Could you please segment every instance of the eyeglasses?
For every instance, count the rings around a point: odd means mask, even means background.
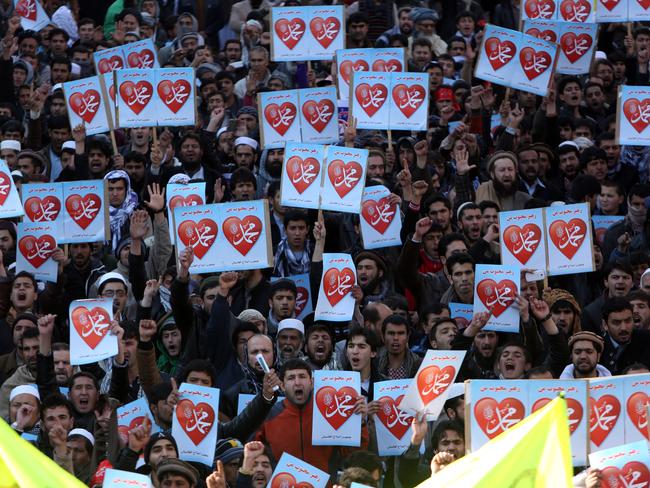
[[[113,297],[123,298],[126,296],[126,292],[122,290],[118,290],[116,291],[112,290],[108,290],[102,293],[102,297],[109,298],[115,298]]]

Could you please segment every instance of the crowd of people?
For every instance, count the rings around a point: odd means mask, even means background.
[[[363,248],[358,214],[306,211],[279,204],[284,150],[261,147],[256,97],[265,91],[337,85],[332,61],[274,63],[270,58],[270,8],[281,5],[267,0],[220,1],[216,0],[46,0],[42,3],[52,22],[38,32],[23,29],[13,1],[1,0],[0,11],[0,158],[6,161],[16,184],[107,179],[111,241],[63,245],[51,255],[58,265],[57,283],[38,283],[31,274],[16,269],[16,219],[0,220],[0,415],[45,454],[89,486],[101,486],[105,467],[148,474],[156,487],[265,487],[281,454],[287,452],[330,474],[332,485],[414,486],[465,453],[463,389],[454,389],[435,425],[415,417],[410,447],[399,457],[378,457],[374,416],[383,406],[373,395],[373,385],[379,381],[413,378],[427,350],[467,350],[457,382],[472,379],[588,378],[650,372],[650,347],[650,153],[645,147],[619,146],[616,136],[616,98],[619,85],[649,85],[650,29],[644,25],[600,24],[596,53],[588,73],[580,76],[555,76],[546,98],[493,85],[472,77],[486,22],[517,30],[521,14],[518,2],[477,0],[345,1],[346,48],[402,47],[410,70],[429,74],[430,101],[427,131],[420,133],[361,130],[341,119],[339,145],[369,149],[366,186],[385,185],[402,215],[402,245],[370,251]],[[475,264],[500,264],[498,212],[546,207],[553,202],[588,203],[592,215],[623,216],[593,247],[595,271],[534,281],[522,270],[520,291],[513,306],[520,312],[520,333],[509,334],[483,330],[489,314],[475,314],[467,325],[451,318],[449,303],[473,304]],[[107,133],[88,137],[83,125],[70,127],[62,82],[94,75],[93,52],[146,38],[154,39],[160,67],[195,67],[198,113],[195,127],[161,129],[154,143],[153,128],[116,129],[116,154]],[[206,202],[268,201],[274,268],[200,276],[189,273],[195,258],[191,246],[175,256],[165,205],[166,184],[206,181]],[[313,371],[321,369],[359,371],[363,391],[354,408],[363,423],[360,448],[312,445]],[[219,431],[213,466],[181,461],[170,426],[181,383],[220,388]],[[299,295],[293,276],[310,273],[312,302],[317,299],[324,252],[348,252],[356,264],[355,311],[352,322],[316,322],[311,314],[296,320]],[[73,300],[96,297],[113,299],[111,333],[118,337],[119,353],[110,359],[78,367],[70,366],[68,307]],[[120,435],[115,408],[145,396],[159,432],[146,423]],[[591,469],[580,483],[591,488],[600,486],[600,472]],[[239,394],[255,397],[238,415]],[[255,358],[261,353],[271,369],[266,374]],[[287,0],[285,6],[303,5],[299,0]]]

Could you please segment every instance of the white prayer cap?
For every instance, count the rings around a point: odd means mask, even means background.
[[[174,175],[169,179],[168,183],[177,184],[188,184],[190,181],[190,177],[187,175],[183,173],[178,173]]]
[[[68,439],[73,436],[81,436],[85,438],[94,446],[95,441],[94,437],[88,430],[80,428],[76,428],[74,429],[73,429],[69,432],[67,437]]]
[[[304,336],[304,326],[303,322],[297,319],[291,318],[287,318],[279,322],[278,327],[278,334],[285,329],[294,329],[299,331]]]
[[[15,151],[20,152],[22,147],[20,142],[15,140],[5,140],[0,143],[0,150],[10,149]]]
[[[454,383],[450,386],[449,391],[448,401],[450,399],[452,399],[461,396],[465,394],[465,387],[464,383]]]
[[[226,126],[222,126],[217,132],[217,136],[216,134],[217,141],[221,135],[222,134],[227,131],[228,131],[228,127]]]
[[[62,146],[62,151],[66,150],[70,150],[75,153],[76,149],[75,141],[71,140],[67,140],[69,141],[65,141]]]
[[[251,147],[255,150],[259,149],[258,148],[258,143],[254,139],[247,137],[243,136],[236,139],[235,138],[234,145],[235,147],[239,145],[247,145]]]
[[[38,389],[34,385],[30,384],[21,385],[14,387],[11,391],[9,401],[11,402],[17,396],[23,394],[28,394],[33,396],[40,401],[40,397]]]
[[[596,51],[595,54],[595,59],[607,59],[607,56],[605,52],[601,51]]]
[[[115,272],[108,272],[101,276],[97,282],[97,286],[98,290],[102,288],[103,284],[109,281],[118,281],[122,282],[126,286],[128,286],[126,280],[122,274]]]
[[[52,93],[57,90],[61,90],[63,89],[63,85],[62,83],[58,83],[53,86],[51,91]]]

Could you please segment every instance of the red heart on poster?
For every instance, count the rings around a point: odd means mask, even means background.
[[[27,261],[35,268],[39,268],[51,255],[56,247],[55,239],[49,235],[43,235],[39,238],[29,235],[22,237],[19,241],[19,249]]]
[[[527,224],[522,227],[516,225],[512,225],[506,228],[503,234],[503,238],[504,244],[511,253],[524,265],[525,265],[538,247],[541,240],[541,229],[535,224]]]
[[[214,410],[210,404],[203,402],[196,404],[190,399],[185,398],[179,401],[176,408],[176,416],[183,430],[195,445],[198,446],[213,428],[215,420],[215,414]]]
[[[399,409],[398,406],[405,395],[400,395],[394,399],[385,395],[377,401],[381,404],[380,410],[376,413],[377,417],[381,422],[391,433],[396,439],[402,439],[405,434],[410,428],[413,416]]]
[[[325,99],[317,102],[313,100],[309,100],[302,105],[302,112],[308,123],[319,133],[323,131],[334,115],[334,104],[331,100]]]
[[[546,51],[536,51],[530,47],[526,47],[520,51],[519,57],[522,68],[528,79],[531,80],[541,75],[551,67],[551,57]]]
[[[173,82],[169,80],[164,80],[158,84],[157,88],[158,94],[163,103],[173,112],[176,113],[180,110],[187,101],[191,93],[191,85],[186,79],[180,79]]]
[[[177,195],[172,197],[169,203],[169,209],[173,210],[174,208],[179,207],[187,207],[192,206],[203,205],[204,202],[200,195],[192,194],[187,196]]]
[[[553,18],[555,11],[555,2],[552,0],[526,0],[524,8],[527,15],[530,19],[549,19]]]
[[[298,483],[297,484],[296,479],[291,473],[281,472],[274,476],[271,482],[271,488],[313,488],[313,485],[305,481]]]
[[[641,7],[645,10],[649,10],[647,9],[650,8],[650,0],[637,0],[637,1]]]
[[[373,62],[371,71],[388,72],[402,72],[402,64],[399,60],[395,59],[383,60],[385,59],[378,59]]]
[[[408,118],[412,116],[424,102],[426,98],[426,91],[424,87],[420,85],[415,85],[407,86],[403,84],[394,85],[392,92],[393,99],[402,113]]]
[[[442,368],[442,369],[435,365],[431,365],[422,369],[417,376],[417,385],[419,394],[425,406],[445,392],[452,383],[456,374],[456,369],[449,365]]]
[[[65,206],[68,213],[76,224],[85,229],[92,223],[99,213],[101,208],[101,200],[99,196],[93,193],[89,193],[83,196],[76,194],[70,195],[65,202]]]
[[[124,441],[125,443],[128,442],[128,435],[130,431],[142,425],[149,426],[151,423],[150,419],[146,416],[139,416],[134,418],[130,421],[129,425],[122,425],[118,426],[118,432],[120,436]]]
[[[500,280],[498,283],[491,279],[483,279],[477,286],[477,292],[481,301],[491,312],[494,317],[499,317],[514,301],[517,290],[515,283],[508,279]]]
[[[560,5],[560,13],[564,21],[581,23],[586,21],[591,12],[592,6],[589,0],[563,0]]]
[[[19,0],[15,7],[15,12],[20,16],[31,21],[36,21],[37,17],[37,6],[35,0]]]
[[[87,123],[91,122],[97,113],[101,100],[100,94],[95,89],[89,89],[82,94],[81,92],[76,92],[71,95],[69,99],[69,105],[74,112]]]
[[[608,394],[601,396],[597,401],[593,398],[589,398],[590,408],[590,438],[592,442],[598,446],[602,444],[614,428],[620,414],[621,408],[619,400],[613,395]]]
[[[12,183],[12,179],[4,172],[0,171],[0,206],[4,205],[5,202],[9,196]]]
[[[638,133],[643,132],[650,122],[650,98],[641,100],[634,98],[624,101],[623,111],[625,116]]]
[[[358,60],[354,62],[350,60],[344,60],[340,65],[339,70],[340,74],[348,85],[352,76],[353,72],[370,71],[368,63],[364,60]]]
[[[355,283],[355,277],[353,271],[347,267],[340,270],[336,268],[331,268],[323,275],[323,290],[329,302],[332,307],[336,306],[351,290]]]
[[[567,406],[568,422],[571,435],[577,428],[582,420],[584,411],[581,403],[573,398],[566,398]],[[543,398],[538,400],[533,404],[531,413],[537,411],[552,400],[549,398]]]
[[[489,439],[492,439],[520,422],[524,417],[525,408],[522,402],[516,398],[506,398],[498,402],[494,399],[490,397],[486,397],[479,400],[474,407],[475,418],[480,428]]]
[[[335,160],[328,166],[328,176],[338,195],[343,198],[353,189],[356,187],[362,176],[363,171],[361,165],[355,161],[351,161],[345,164],[340,160]]]
[[[303,159],[298,156],[293,156],[287,160],[286,168],[287,174],[291,182],[298,192],[301,195],[316,179],[320,171],[320,164],[317,159],[310,157]]]
[[[185,246],[192,247],[196,256],[200,259],[206,254],[216,240],[218,232],[218,228],[216,223],[212,219],[204,218],[197,222],[191,220],[187,220],[181,223],[178,228],[178,233],[179,237]]]
[[[79,336],[91,349],[95,348],[107,334],[110,326],[110,317],[107,311],[100,307],[95,307],[91,310],[84,306],[79,306],[72,310],[71,318],[73,325]]]
[[[496,37],[491,37],[485,41],[485,51],[488,57],[488,60],[494,70],[498,70],[510,62],[515,55],[517,50],[516,45],[512,42],[507,40],[503,41]]]
[[[293,49],[303,36],[305,32],[305,24],[303,20],[299,18],[295,18],[290,20],[286,19],[277,20],[274,26],[275,31],[281,41],[291,50]]]
[[[31,197],[26,200],[24,206],[25,212],[31,222],[44,222],[56,220],[61,210],[61,202],[57,197],[49,195],[43,198],[35,197]]]
[[[551,42],[556,42],[557,38],[557,34],[551,30],[545,30],[541,31],[536,28],[529,28],[525,33],[534,37]]]
[[[153,68],[155,59],[154,54],[150,49],[144,49],[138,52],[133,52],[128,55],[127,60],[127,64],[129,68],[148,69]]]
[[[648,404],[650,404],[650,397],[644,392],[640,391],[630,395],[626,403],[627,411],[628,416],[636,428],[643,434],[646,439],[648,439],[648,421],[647,416]]]
[[[309,293],[307,289],[299,286],[297,289],[295,309],[295,315],[296,317],[300,316],[306,305],[309,297]]]
[[[108,58],[104,58],[99,61],[98,66],[100,74],[110,73],[115,70],[124,68],[124,63],[122,58],[118,55],[114,55]]]
[[[259,239],[262,233],[263,225],[261,221],[257,216],[252,215],[248,215],[241,219],[235,216],[228,217],[223,223],[223,231],[226,238],[237,251],[244,256],[246,255]]]
[[[139,81],[136,83],[129,81],[125,81],[119,87],[119,91],[122,98],[130,109],[137,115],[148,105],[152,98],[153,92],[153,86],[147,81]]]
[[[377,83],[371,86],[365,82],[356,87],[355,94],[356,98],[362,109],[366,112],[369,117],[371,117],[382,107],[386,100],[388,92],[386,86],[380,83]]]
[[[385,197],[376,201],[371,199],[365,200],[362,204],[361,214],[368,224],[381,234],[384,234],[387,229],[390,225],[394,218],[396,213],[396,206],[390,204],[389,197]]]
[[[268,104],[264,110],[265,118],[274,130],[282,136],[285,134],[292,124],[297,114],[296,108],[294,104],[289,102],[285,102],[280,106],[274,103]]]
[[[310,21],[310,29],[317,42],[326,49],[328,48],[338,35],[341,27],[340,22],[336,17],[329,17],[325,19],[321,17],[316,17]]]
[[[585,239],[587,234],[587,227],[583,220],[575,218],[567,222],[561,220],[553,221],[549,227],[549,233],[551,240],[557,249],[569,259],[572,259],[581,246]]]
[[[577,35],[572,32],[567,32],[560,37],[560,44],[561,48],[567,58],[571,63],[575,63],[577,61],[588,52],[593,42],[593,40],[591,36],[587,34],[583,34]]]
[[[601,2],[600,2],[607,10],[611,11],[619,4],[621,0],[601,0]],[[640,4],[641,3],[646,3],[650,4],[647,0],[638,0]],[[646,8],[648,7],[643,7]]]
[[[356,400],[358,396],[357,392],[351,387],[347,386],[342,387],[337,390],[331,386],[324,386],[318,390],[315,397],[317,407],[326,421],[336,430],[337,430],[352,416]]]
[[[645,464],[637,461],[632,461],[625,464],[622,470],[615,466],[611,466],[601,469],[602,479],[602,488],[613,488],[642,487],[647,488],[650,484],[650,472]]]

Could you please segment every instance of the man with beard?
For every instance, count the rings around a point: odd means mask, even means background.
[[[271,478],[274,467],[272,461],[273,457],[269,448],[262,443],[257,441],[248,442],[244,447],[244,456],[242,466],[239,470],[238,477],[238,486],[249,486],[253,488],[265,488],[268,484]],[[209,482],[207,486],[211,487]]]
[[[608,175],[608,179],[620,184],[624,188],[630,188],[634,185],[639,182],[639,174],[636,168],[629,164],[625,164],[620,161],[621,147],[618,143],[614,132],[607,131],[599,134],[596,138],[596,146],[604,150],[607,156]]]
[[[400,34],[409,37],[413,30],[413,21],[410,16],[412,8],[411,6],[403,6],[398,11],[398,23],[391,28],[382,33],[375,42],[375,47],[377,48],[390,47],[390,43],[391,37]]]
[[[603,273],[604,285],[605,289],[602,295],[586,306],[583,310],[581,320],[583,330],[588,330],[597,334],[601,333],[602,310],[606,301],[614,297],[625,297],[631,291],[633,284],[633,270],[629,264],[620,262],[609,262],[604,266]]]
[[[603,239],[602,250],[603,255],[606,261],[609,261],[612,253],[620,253],[619,257],[625,257],[631,248],[633,250],[640,249],[640,245],[645,241],[639,237],[643,235],[646,223],[647,213],[647,209],[645,203],[646,198],[650,196],[650,190],[646,184],[635,184],[629,191],[627,197],[627,213],[624,220],[609,227]]]
[[[22,351],[24,364],[18,367],[14,373],[2,383],[0,390],[0,417],[4,419],[8,418],[9,397],[12,390],[17,386],[31,384],[35,384],[37,371],[38,357],[40,343],[39,336],[39,328],[32,327],[25,330],[19,342],[19,347]]]
[[[270,208],[271,236],[273,249],[277,249],[280,241],[286,238],[286,232],[284,226],[284,219],[286,215],[287,208],[282,205],[280,198],[281,194],[280,189],[280,180],[269,183],[266,195]]]
[[[124,156],[124,168],[128,175],[131,183],[131,189],[137,194],[140,201],[144,200],[143,196],[146,188],[147,162],[146,155],[135,151],[131,151]]]
[[[249,137],[242,136],[235,139],[234,142],[234,155],[235,163],[237,168],[245,168],[251,171],[257,166],[258,144],[255,140]]]
[[[16,241],[17,243],[16,225],[12,222],[5,220],[0,221],[0,251],[2,254],[2,259],[0,265],[6,267],[15,262],[16,256]]]
[[[289,279],[280,279],[271,283],[269,295],[269,314],[267,320],[269,334],[273,337],[277,334],[279,321],[289,318],[294,317],[297,295],[297,289],[295,283]]]
[[[519,173],[520,181],[519,190],[527,193],[534,198],[539,198],[546,201],[562,200],[562,194],[555,189],[551,187],[540,178],[541,174],[539,156],[538,151],[532,146],[525,146],[517,150]]]
[[[267,190],[270,184],[275,182],[279,184],[281,180],[284,155],[284,148],[277,148],[275,149],[268,149],[263,152],[260,161],[260,166],[257,178],[258,198],[262,198]]]
[[[470,246],[478,242],[481,237],[482,229],[482,212],[479,206],[472,202],[465,202],[458,208],[457,215],[459,226]]]
[[[543,300],[549,305],[553,321],[562,331],[566,337],[570,337],[575,334],[582,331],[580,316],[581,309],[573,295],[562,289],[557,288],[555,289],[548,289],[543,292]]]
[[[355,262],[357,274],[357,282],[363,292],[363,305],[373,302],[383,301],[388,294],[392,292],[392,284],[387,275],[387,269],[386,264],[382,258],[377,254],[371,251],[364,251],[355,256]]]
[[[603,352],[600,361],[613,375],[621,374],[626,367],[637,362],[645,365],[650,368],[650,358],[647,353],[650,347],[650,331],[635,329],[633,319],[633,308],[628,300],[619,296],[615,296],[606,301],[602,308],[602,327],[605,333]]]
[[[324,323],[317,322],[307,330],[305,341],[305,349],[307,356],[304,360],[315,370],[337,370],[339,367],[336,356],[333,354],[334,348],[334,339],[331,329]]]
[[[525,204],[531,197],[528,193],[518,191],[519,183],[517,175],[517,158],[513,153],[506,151],[497,151],[487,160],[487,169],[491,180],[481,184],[476,191],[476,203],[486,200],[490,200],[498,204],[501,211],[506,211],[519,210],[523,209]]]
[[[250,337],[246,344],[245,357],[242,363],[245,378],[225,390],[221,396],[220,411],[229,418],[234,418],[237,414],[238,401],[241,394],[255,395],[262,392],[265,374],[256,358],[258,354],[261,354],[269,367],[274,368],[275,358],[273,343],[270,337],[262,334],[257,334]],[[281,386],[274,369],[273,368],[272,373],[269,373],[270,380],[274,385]]]
[[[416,354],[410,351],[408,347],[409,339],[409,325],[405,318],[397,314],[393,314],[385,319],[382,325],[382,334],[385,347],[381,350],[377,359],[377,368],[380,373],[392,380],[411,378],[415,376],[421,362],[421,358]]]
[[[90,291],[93,284],[105,273],[106,269],[102,262],[92,256],[92,249],[90,244],[87,243],[69,244],[70,259],[70,263],[63,268],[63,273],[64,277],[63,281],[64,285],[65,310],[71,301],[90,297]]]
[[[467,350],[457,381],[460,382],[470,379],[496,379],[497,377],[494,371],[494,364],[498,342],[498,337],[495,331],[486,331],[482,330],[489,318],[489,312],[481,312],[473,316],[472,320],[466,329],[460,334],[455,337],[452,343],[452,349],[457,350]]]
[[[139,153],[148,156],[150,148],[150,140],[151,128],[147,127],[140,127],[136,128],[133,128],[129,130],[130,143],[125,145],[120,148],[120,154],[126,158],[127,154],[131,152]]]
[[[30,313],[22,313],[17,315],[11,328],[3,323],[3,334],[2,351],[8,351],[0,357],[0,384],[15,372],[18,366],[24,365],[24,358],[20,343],[23,333],[29,328],[37,327],[37,317]],[[14,349],[10,349],[12,343]],[[11,334],[11,339],[8,338]]]
[[[309,219],[307,213],[301,210],[291,210],[286,213],[283,221],[285,237],[278,244],[274,260],[275,266],[273,272],[273,276],[282,277],[286,277],[309,273],[311,269],[311,259],[313,255],[314,247],[312,241],[308,239],[309,231]]]
[[[299,320],[292,318],[288,318],[279,322],[278,326],[277,341],[277,354],[278,362],[281,364],[291,359],[303,359],[303,355],[302,351],[304,343],[304,324]]]
[[[650,294],[642,290],[632,290],[627,296],[627,298],[633,306],[633,317],[634,327],[638,329],[650,330]]]
[[[577,144],[572,141],[565,141],[560,144],[557,151],[559,166],[559,173],[555,181],[556,185],[564,195],[568,195],[571,188],[572,181],[575,179],[578,174],[579,168],[579,161],[580,153]]]
[[[441,297],[440,302],[447,305],[451,302],[458,303],[472,304],[474,293],[474,260],[468,253],[457,253],[450,256],[446,263],[447,270],[450,277],[451,283],[449,287]]]
[[[571,364],[567,365],[559,379],[575,379],[605,377],[611,376],[610,370],[599,364],[604,345],[603,338],[591,332],[585,331],[581,331],[570,337],[568,343],[571,356]]]

